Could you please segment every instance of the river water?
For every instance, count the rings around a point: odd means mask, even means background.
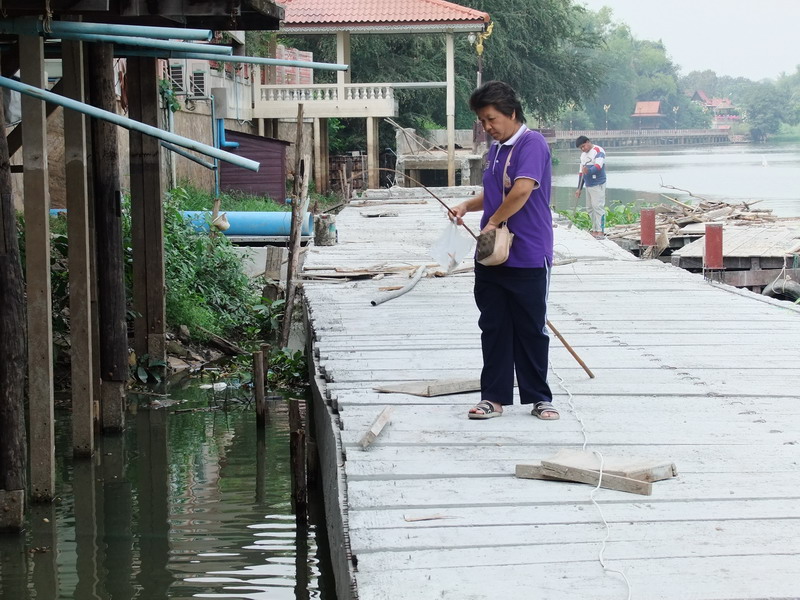
[[[672,186],[686,190],[699,197],[733,202],[761,200],[754,208],[772,209],[774,215],[781,217],[800,217],[800,143],[785,143],[768,145],[729,145],[723,146],[638,149],[607,148],[607,203],[670,204],[660,194],[667,194],[684,202],[690,201],[687,193],[666,188],[661,186]],[[585,194],[577,201],[573,195],[577,182],[579,151],[575,150],[558,150],[554,154],[559,160],[553,171],[553,201],[557,210],[567,210],[584,206]]]
[[[169,401],[150,395],[131,406],[125,434],[101,437],[94,460],[72,460],[69,413],[65,410],[58,411],[56,502],[32,507],[28,514],[29,524],[23,536],[0,535],[0,598],[10,600],[155,600],[201,598],[239,598],[273,600],[335,599],[324,524],[314,503],[307,523],[296,523],[290,500],[289,431],[285,398],[271,400],[272,417],[265,431],[258,433],[253,408],[239,401],[248,394],[231,387],[221,393],[201,390],[194,384],[182,389],[171,389]]]

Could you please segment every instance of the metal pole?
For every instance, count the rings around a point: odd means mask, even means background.
[[[92,117],[108,121],[131,130],[137,131],[175,144],[256,172],[260,169],[260,163],[250,160],[179,135],[168,132],[162,130],[116,114],[112,112],[100,109],[33,86],[27,85],[6,77],[0,76],[0,86],[67,108],[86,114]]]

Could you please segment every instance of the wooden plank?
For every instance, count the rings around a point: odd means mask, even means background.
[[[35,501],[48,501],[53,498],[55,478],[53,391],[52,310],[50,269],[49,182],[47,155],[45,107],[41,100],[22,95],[23,145],[25,213],[28,363],[28,390],[30,437],[37,442],[30,445],[30,481],[31,499]],[[19,36],[22,83],[45,89],[43,41],[39,36]]]
[[[390,422],[391,416],[394,410],[393,406],[386,406],[381,412],[358,443],[364,451],[366,450],[378,437],[386,425]]]
[[[613,475],[649,482],[659,481],[677,476],[677,467],[670,461],[602,454],[602,459],[594,452],[570,449],[561,449],[556,454],[542,462],[543,470],[548,471],[563,468],[575,468],[585,470],[600,471],[601,467],[604,474]]]
[[[95,406],[94,390],[95,380],[92,335],[90,228],[87,171],[87,152],[86,119],[82,113],[64,109],[65,171],[68,237],[69,241],[69,273],[72,419],[73,433],[73,450],[76,455],[87,456],[94,452]],[[64,40],[62,44],[62,55],[64,95],[80,102],[84,101],[85,80],[83,42]]]
[[[474,379],[450,379],[446,380],[424,381],[414,381],[406,383],[380,386],[372,388],[378,392],[387,393],[404,393],[418,396],[431,397],[480,390],[480,380]]]
[[[433,568],[424,566],[414,569],[392,569],[359,578],[359,597],[365,599],[390,598],[394,600],[417,600],[422,597],[433,597],[451,600],[466,598],[496,598],[500,589],[504,600],[579,600],[589,598],[593,600],[618,600],[626,597],[627,589],[624,581],[603,571],[595,557],[589,560],[560,563],[547,562],[535,570],[536,576],[532,577],[528,568],[521,564],[492,566],[492,577],[487,577],[485,569],[475,569],[474,562],[466,566]],[[745,556],[715,557],[695,557],[653,560],[633,559],[612,561],[608,567],[623,570],[631,581],[634,590],[647,590],[647,600],[683,600],[689,591],[694,598],[796,598],[796,580],[786,574],[797,572],[796,556],[751,554]]]
[[[648,496],[652,494],[652,483],[600,472],[588,469],[560,465],[542,461],[538,468],[527,469],[525,465],[517,465],[516,476],[522,478],[528,478],[529,473],[540,472],[547,477],[564,481],[572,481],[594,485],[599,485],[604,488]]]

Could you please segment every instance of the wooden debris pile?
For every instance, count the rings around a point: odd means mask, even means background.
[[[692,205],[680,201],[666,194],[661,195],[672,204],[654,207],[656,215],[656,246],[645,251],[644,257],[653,258],[659,256],[668,247],[681,247],[705,235],[705,223],[723,223],[727,225],[745,225],[757,223],[771,223],[779,220],[770,209],[753,209],[753,205],[761,201],[732,203],[723,201],[705,199],[694,196],[700,202]],[[641,237],[641,222],[631,224],[614,226],[606,228],[606,236],[629,250],[638,247]]]
[[[552,457],[538,462],[516,465],[516,478],[582,483],[620,491],[644,495],[651,495],[653,482],[669,479],[677,476],[677,469],[673,462],[639,458],[606,456],[601,459],[597,454],[584,450],[562,449]]]

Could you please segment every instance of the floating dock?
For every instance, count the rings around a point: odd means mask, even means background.
[[[492,421],[468,421],[467,410],[480,399],[477,392],[430,397],[401,393],[379,393],[374,388],[418,381],[478,379],[481,366],[480,338],[469,270],[444,277],[425,277],[407,294],[373,307],[372,300],[406,283],[416,267],[433,263],[427,250],[447,224],[442,208],[420,189],[366,197],[337,215],[338,246],[309,248],[303,272],[314,401],[312,411],[320,453],[327,517],[339,600],[532,600],[668,600],[800,598],[800,307],[721,284],[659,261],[636,259],[609,241],[599,241],[561,222],[556,229],[556,259],[549,300],[549,318],[597,377],[592,380],[552,335],[550,382],[562,419],[540,422],[518,403]],[[560,450],[583,448],[610,456],[674,461],[679,476],[653,483],[650,497],[600,488],[585,484],[515,478],[515,465],[546,459]],[[359,443],[388,406],[394,411],[365,451]],[[472,188],[434,189],[449,203],[475,192]],[[476,231],[478,215],[471,214],[468,224]]]

